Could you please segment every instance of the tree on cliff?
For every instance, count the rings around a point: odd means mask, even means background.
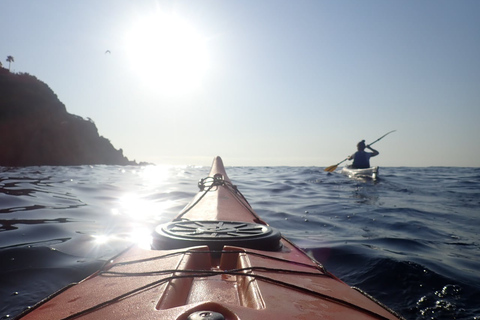
[[[9,70],[10,72],[11,63],[14,62],[14,57],[12,56],[7,56],[7,59],[6,60],[9,64]]]

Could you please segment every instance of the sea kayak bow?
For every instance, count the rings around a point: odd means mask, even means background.
[[[366,168],[363,169],[353,168],[350,166],[345,166],[344,168],[343,166],[341,173],[351,178],[370,179],[375,180],[378,178],[379,168],[378,166],[374,167]]]
[[[20,319],[169,319],[184,320],[329,319],[400,319],[398,315],[359,290],[352,288],[325,270],[323,266],[282,236],[278,230],[270,226],[257,215],[247,201],[228,178],[221,159],[216,157],[209,176],[199,182],[200,190],[196,196],[172,222],[158,226],[153,233],[152,251],[133,246],[113,259],[99,271],[77,284],[72,285],[41,302],[22,315]]]

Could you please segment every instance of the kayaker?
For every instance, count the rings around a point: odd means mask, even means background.
[[[357,145],[357,152],[350,156],[349,156],[348,160],[353,160],[352,168],[356,168],[361,169],[370,167],[370,163],[369,160],[370,158],[378,155],[379,153],[378,151],[370,147],[370,145],[365,146],[365,140],[361,140]],[[372,151],[373,152],[366,152],[365,150],[366,148]]]

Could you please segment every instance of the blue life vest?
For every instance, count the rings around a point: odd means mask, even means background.
[[[372,154],[364,151],[357,151],[354,156],[352,167],[355,168],[369,168],[370,166],[369,160],[371,155]]]

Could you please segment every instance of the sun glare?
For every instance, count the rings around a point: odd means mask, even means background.
[[[130,241],[134,243],[140,247],[145,249],[149,249],[151,244],[152,238],[152,230],[145,228],[143,228],[139,227],[134,229],[130,232],[129,237]]]
[[[105,235],[95,235],[91,236],[93,237],[95,244],[99,245],[106,244],[109,240],[109,236]]]
[[[146,85],[153,86],[157,91],[170,94],[175,93],[187,93],[199,88],[205,74],[208,63],[205,38],[188,22],[173,14],[168,15],[159,12],[153,15],[144,17],[134,24],[127,35],[126,44],[129,58],[134,69]]]
[[[148,166],[144,166],[141,171],[138,172],[139,176],[141,176],[144,182],[145,183],[149,186],[157,186],[160,184],[165,182],[169,178],[170,172],[170,168],[169,166],[159,165],[150,165]]]

